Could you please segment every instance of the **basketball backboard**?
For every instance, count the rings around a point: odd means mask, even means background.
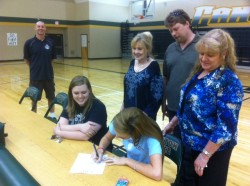
[[[155,0],[133,0],[130,2],[131,14],[131,20],[133,21],[143,19],[152,18],[154,17],[155,9]]]

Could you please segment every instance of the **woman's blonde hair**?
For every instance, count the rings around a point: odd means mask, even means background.
[[[144,46],[148,53],[148,56],[152,56],[152,50],[153,46],[152,48],[153,37],[151,33],[147,31],[145,32],[139,33],[132,39],[131,44],[131,48],[133,49],[139,41],[140,42],[144,45]]]
[[[120,112],[114,117],[113,122],[114,128],[117,133],[130,135],[133,140],[133,143],[137,146],[142,136],[146,136],[151,137],[156,139],[160,142],[162,150],[162,155],[164,158],[164,151],[163,138],[161,130],[156,122],[149,117],[144,114],[141,110],[135,107],[132,107],[125,109]]]
[[[204,49],[212,53],[216,53],[221,55],[222,56],[223,56],[222,66],[230,68],[232,71],[236,72],[236,63],[237,59],[235,51],[235,45],[234,41],[228,32],[225,31],[221,29],[213,29],[205,34],[197,43],[196,45],[196,49],[199,53],[204,51]],[[200,63],[196,63],[198,64],[194,67],[193,73],[190,75],[192,76],[196,73],[202,71],[202,68]]]

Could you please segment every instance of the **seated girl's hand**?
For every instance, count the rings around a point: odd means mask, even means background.
[[[110,157],[105,160],[106,164],[109,165],[125,165],[125,159],[127,158],[123,157],[116,157],[112,156],[114,157]]]
[[[97,150],[98,156],[97,155],[95,151],[91,154],[92,159],[97,163],[100,163],[101,162],[103,157],[103,152],[105,152],[101,149],[99,149]]]

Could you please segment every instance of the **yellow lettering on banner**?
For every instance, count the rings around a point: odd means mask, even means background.
[[[233,8],[223,7],[217,8],[214,6],[203,6],[195,8],[195,12],[192,23],[193,26],[212,26],[212,24],[219,24],[217,23],[223,24],[227,24],[231,23],[235,24],[244,23],[248,23],[250,22],[249,18],[250,14],[250,6],[238,7],[231,7]]]

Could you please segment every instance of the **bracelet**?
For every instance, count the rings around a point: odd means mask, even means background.
[[[208,157],[209,159],[211,156],[211,154],[205,149],[203,149],[202,153]]]
[[[97,150],[101,149],[102,151],[103,149],[103,153],[105,151],[103,147],[98,147]]]

